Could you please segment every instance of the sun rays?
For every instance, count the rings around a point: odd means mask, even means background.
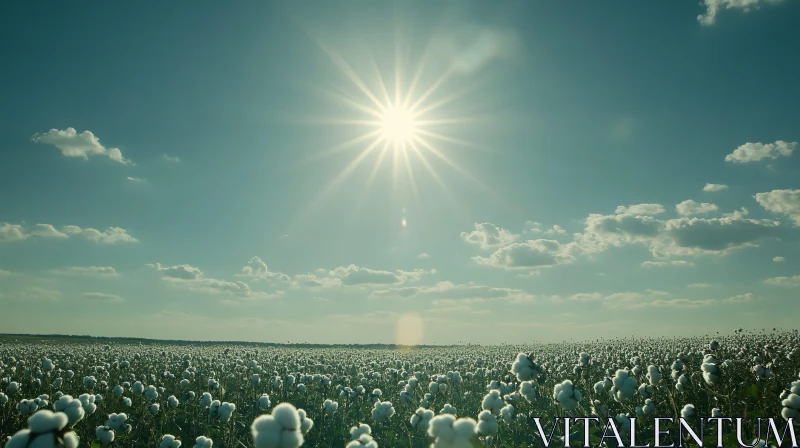
[[[459,126],[474,122],[474,118],[458,116],[448,107],[475,88],[461,89],[442,96],[442,89],[453,76],[454,68],[441,70],[437,77],[425,72],[431,56],[430,51],[426,51],[419,60],[412,75],[407,77],[400,56],[401,46],[396,43],[393,71],[383,73],[374,58],[370,57],[359,71],[339,53],[316,39],[318,46],[347,81],[346,89],[332,86],[323,92],[339,104],[338,118],[323,120],[328,123],[357,129],[356,136],[322,151],[316,158],[349,152],[352,156],[349,161],[320,192],[312,207],[324,197],[334,191],[362,165],[373,163],[364,182],[364,191],[368,190],[375,181],[385,164],[391,164],[391,179],[395,190],[401,182],[408,186],[415,197],[419,197],[417,180],[423,171],[450,195],[438,170],[442,167],[453,170],[485,188],[478,180],[459,165],[451,154],[467,147],[476,147],[473,143],[456,137]]]

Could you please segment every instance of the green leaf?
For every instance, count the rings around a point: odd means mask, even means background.
[[[96,440],[91,442],[91,448],[101,448],[101,444],[97,441]]]

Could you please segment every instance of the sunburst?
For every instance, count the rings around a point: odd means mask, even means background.
[[[443,127],[474,122],[474,118],[457,116],[447,113],[445,106],[467,94],[471,89],[462,89],[441,98],[436,98],[440,89],[455,74],[453,69],[444,70],[426,89],[421,86],[426,63],[429,53],[423,55],[407,85],[403,83],[404,74],[400,56],[399,43],[396,48],[394,73],[388,75],[395,80],[391,87],[384,81],[387,77],[380,70],[374,59],[370,58],[373,85],[379,87],[373,91],[360,73],[337,52],[320,42],[315,41],[336,67],[351,83],[358,95],[354,96],[334,87],[324,92],[338,101],[353,118],[325,120],[326,122],[362,128],[363,132],[353,138],[325,151],[321,155],[330,155],[355,148],[360,149],[347,164],[320,193],[313,206],[347,179],[370,155],[378,154],[366,180],[366,190],[371,186],[384,163],[391,163],[395,187],[401,172],[405,174],[413,192],[417,196],[416,170],[421,166],[446,192],[445,185],[435,168],[432,159],[441,162],[484,187],[479,181],[448,156],[442,147],[475,147],[473,143],[459,139],[448,133],[441,131]]]

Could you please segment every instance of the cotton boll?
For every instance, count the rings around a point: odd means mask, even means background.
[[[609,411],[607,406],[603,405],[599,400],[594,400],[592,403],[592,408],[593,414],[604,419],[608,419],[609,415]]]
[[[207,392],[204,392],[200,400],[200,406],[204,408],[208,408],[211,404],[213,402],[213,398],[211,394]]]
[[[484,396],[481,406],[483,410],[487,410],[495,415],[499,415],[500,409],[505,406],[505,403],[501,397],[499,390],[493,388],[488,394]]]
[[[109,415],[107,421],[105,422],[105,426],[113,430],[123,430],[125,427],[128,416],[124,413],[117,414],[113,413]]]
[[[132,391],[134,395],[142,395],[145,389],[144,384],[139,381],[137,381],[133,384]]]
[[[334,401],[327,399],[323,404],[323,409],[325,414],[328,415],[333,415],[338,409],[338,403]]]
[[[524,353],[519,353],[511,368],[511,372],[514,373],[519,381],[526,381],[535,379],[541,375],[542,373],[541,367],[534,361],[533,354],[527,355]]]
[[[358,438],[349,442],[346,446],[346,448],[378,448],[378,444],[371,436],[367,434],[363,434]]]
[[[85,376],[83,380],[84,386],[90,389],[95,387],[95,386],[97,382],[96,378],[93,376]]]
[[[8,386],[6,390],[6,394],[10,397],[14,396],[20,389],[20,387],[19,383],[12,381],[11,381]]]
[[[53,406],[57,412],[63,412],[67,417],[67,425],[72,426],[80,421],[86,413],[80,400],[76,400],[69,395],[64,395],[57,400]]]
[[[644,406],[642,406],[643,411],[645,415],[649,415],[655,412],[656,408],[656,406],[654,402],[650,399],[646,399],[645,402]]]
[[[791,417],[796,422],[800,417],[800,396],[791,392],[781,403],[783,407],[781,411],[781,415],[787,420]]]
[[[489,411],[484,409],[478,416],[478,420],[477,431],[479,435],[485,436],[497,434],[499,427],[496,416]]]
[[[106,426],[98,426],[96,429],[96,437],[99,442],[103,445],[107,445],[111,443],[115,438],[115,431]]]
[[[28,429],[21,430],[16,433],[10,438],[5,446],[7,448],[77,448],[78,444],[78,438],[74,432],[69,431],[67,426],[68,418],[62,413],[54,413],[48,410],[42,410],[31,416],[28,420]]]
[[[350,431],[351,439],[355,440],[356,439],[363,435],[371,435],[371,428],[368,424],[359,423],[359,425],[351,428]]]
[[[112,390],[113,395],[118,398],[122,396],[124,392],[124,387],[120,385],[116,385]]]
[[[224,422],[229,421],[232,415],[236,408],[235,404],[226,402],[224,402],[219,405],[217,412],[219,421]]]
[[[604,382],[605,381],[599,381],[594,384],[593,388],[596,394],[601,394],[605,391]]]
[[[25,415],[34,413],[38,408],[38,406],[34,400],[24,399],[17,404],[17,409],[21,414]]]
[[[168,406],[173,409],[178,407],[179,405],[179,401],[174,395],[170,395],[168,398]]]
[[[701,365],[701,369],[703,372],[703,378],[707,384],[712,385],[718,382],[722,374],[719,364],[717,360],[714,356],[709,354],[705,356]]]
[[[200,436],[196,438],[194,447],[192,448],[212,448],[213,444],[213,440],[209,438],[204,436]]]
[[[477,432],[477,422],[470,418],[466,418],[456,419],[453,415],[447,414],[441,414],[433,418],[430,423],[428,431],[429,436],[435,438],[432,448],[472,448],[472,439]]]
[[[52,387],[55,388],[59,388],[62,386],[63,382],[63,378],[59,377],[58,377],[54,379],[54,380],[51,384]]]
[[[653,386],[652,386],[648,384],[643,384],[639,386],[638,391],[641,396],[646,399],[647,398],[651,398],[654,393],[655,392]]]
[[[262,415],[255,419],[251,425],[251,435],[256,448],[298,448],[303,444],[304,440],[303,436],[300,430],[300,417],[296,408],[288,403],[281,403],[274,408],[271,415]]]
[[[159,448],[179,448],[182,444],[180,440],[177,440],[175,436],[168,434],[162,436],[159,446]]]
[[[8,396],[3,393],[0,392],[0,406],[5,405],[9,400]]]
[[[130,407],[132,406],[132,402],[131,398],[127,397],[123,397],[122,400],[123,404],[128,407]]]
[[[513,422],[514,412],[515,414],[515,409],[513,405],[506,405],[506,406],[502,408],[500,412],[500,416],[506,423],[510,424]]]
[[[574,389],[573,383],[569,380],[565,380],[561,383],[556,385],[554,389],[553,399],[563,408],[567,410],[572,410],[576,409],[582,396],[580,392]]]
[[[450,414],[455,416],[457,412],[456,408],[450,404],[448,403],[443,406],[443,407],[439,412],[439,414]]]
[[[649,381],[651,385],[655,386],[659,383],[662,378],[662,376],[658,368],[654,365],[648,366],[648,371],[647,376]]]
[[[145,399],[146,398],[154,401],[158,399],[159,395],[159,393],[155,386],[151,385],[149,385],[144,392]]]
[[[410,419],[410,423],[413,428],[420,431],[427,431],[431,420],[434,416],[433,411],[420,407],[415,412]]]
[[[391,402],[387,401],[381,402],[379,401],[374,404],[371,414],[373,419],[379,422],[386,420],[396,413]]]
[[[722,412],[721,410],[717,408],[713,408],[711,412],[713,418],[719,418],[723,416]]]
[[[621,369],[616,371],[614,378],[612,380],[613,385],[611,389],[611,392],[618,401],[623,401],[631,398],[637,393],[638,381],[626,370]]]
[[[681,412],[681,416],[685,419],[689,419],[694,417],[696,413],[694,405],[690,404],[686,404],[682,409]]]
[[[267,410],[270,406],[271,405],[270,398],[268,394],[264,393],[258,399],[258,406],[259,410]]]
[[[153,403],[148,407],[148,411],[153,415],[157,415],[160,410],[160,405],[157,403]]]

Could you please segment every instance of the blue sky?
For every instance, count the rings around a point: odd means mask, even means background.
[[[702,334],[744,328],[791,327],[798,312],[800,199],[798,58],[800,1],[709,0],[670,2],[452,2],[177,2],[128,5],[86,1],[79,9],[56,2],[15,2],[3,5],[0,23],[1,58],[0,147],[0,330],[7,332],[298,342],[496,343],[650,335]]]

